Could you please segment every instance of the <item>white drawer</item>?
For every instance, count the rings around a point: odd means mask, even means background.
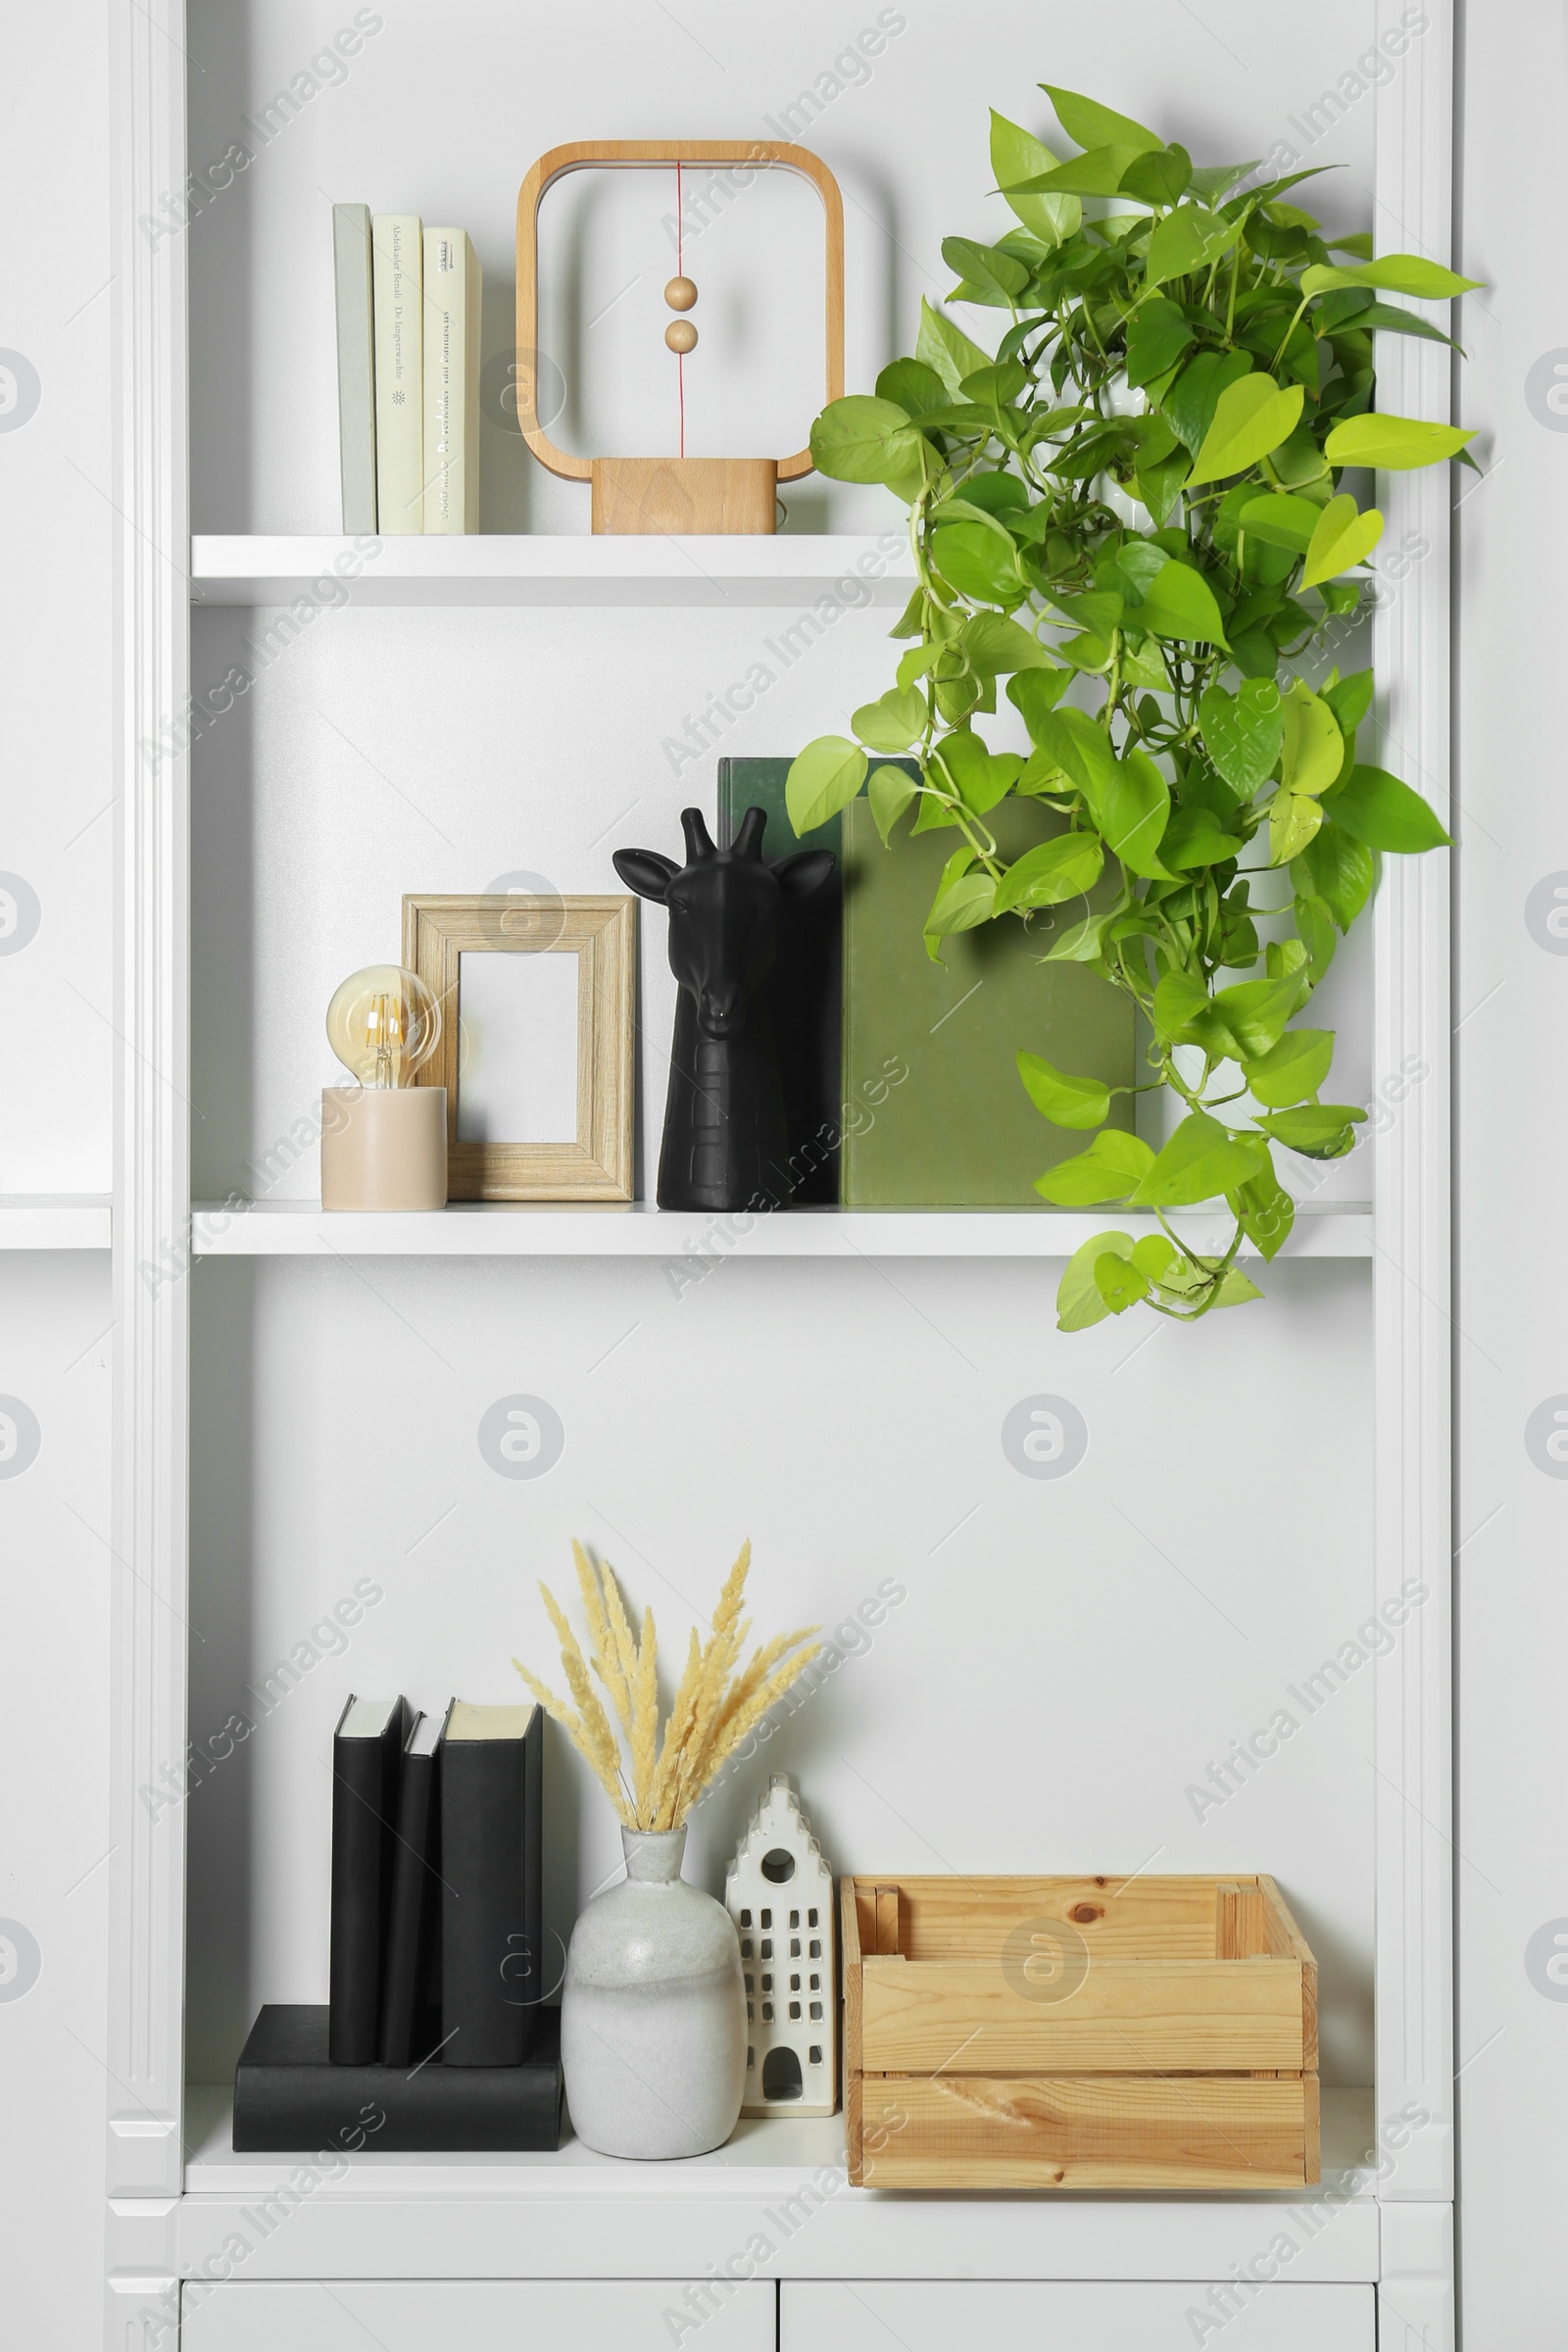
[[[692,2326],[704,2304],[687,2302],[689,2281],[579,2281],[575,2280],[403,2281],[333,2281],[223,2282],[207,2291],[187,2281],[183,2294],[180,2352],[431,2352],[432,2346],[461,2346],[464,2352],[670,2352],[671,2340],[701,2341],[702,2352],[776,2352],[775,2287],[771,2281],[746,2282],[724,2298],[710,2292],[707,2318]]]
[[[780,2289],[779,2352],[948,2352],[957,2345],[1007,2345],[1015,2352],[1043,2352],[1046,2346],[1081,2346],[1103,2352],[1375,2352],[1374,2290],[1369,2284],[1268,2285],[1247,2295],[1198,2282],[783,2282]]]

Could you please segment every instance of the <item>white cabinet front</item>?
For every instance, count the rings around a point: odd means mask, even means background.
[[[750,2282],[723,2296],[708,2288],[704,2317],[689,2299],[692,2281],[472,2280],[224,2282],[209,2290],[187,2283],[182,2298],[181,2352],[431,2352],[432,2345],[460,2346],[466,2352],[661,2352],[701,2335],[702,2352],[776,2352],[775,2288],[771,2282]],[[704,2307],[704,2281],[697,2288],[699,2307]]]
[[[1009,2345],[1026,2352],[1049,2346],[1092,2346],[1095,2352],[1194,2352],[1194,2346],[1238,2352],[1375,2352],[1374,2288],[1357,2284],[1273,2285],[1247,2291],[1231,2282],[785,2282],[780,2289],[779,2352],[937,2352],[963,2345]]]

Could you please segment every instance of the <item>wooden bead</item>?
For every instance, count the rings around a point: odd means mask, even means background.
[[[698,344],[698,331],[690,321],[685,319],[671,320],[664,333],[665,343],[671,352],[681,355],[689,354]]]
[[[664,290],[664,301],[671,310],[684,313],[693,308],[698,298],[698,290],[694,281],[684,275],[676,275],[668,281]]]

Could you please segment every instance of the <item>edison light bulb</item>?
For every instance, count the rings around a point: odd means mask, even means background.
[[[432,1057],[440,1042],[442,1026],[439,1003],[428,985],[415,972],[388,963],[358,970],[340,985],[327,1007],[327,1037],[339,1060],[366,1089],[389,1090],[411,1086],[417,1071]]]

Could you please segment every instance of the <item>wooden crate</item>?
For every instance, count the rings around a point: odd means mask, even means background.
[[[852,2183],[890,2189],[1268,2188],[1309,2185],[1320,2180],[1315,1961],[1271,1878],[857,1878],[841,1881],[845,2104]]]

